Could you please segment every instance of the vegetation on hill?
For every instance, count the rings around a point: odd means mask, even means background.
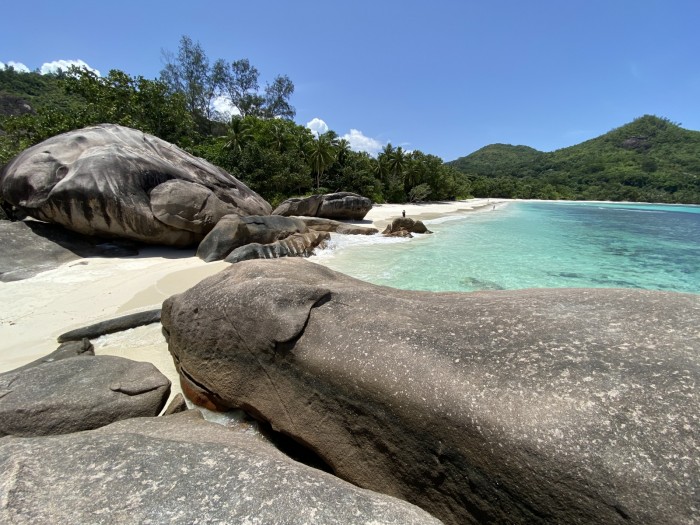
[[[294,108],[288,103],[294,88],[287,76],[278,76],[260,91],[258,70],[245,59],[228,63],[218,59],[211,65],[200,45],[183,36],[177,54],[166,54],[166,65],[159,80],[150,80],[114,70],[102,78],[87,70],[74,68],[56,75],[17,72],[10,68],[0,71],[0,168],[24,149],[60,133],[104,122],[128,126],[160,137],[229,171],[274,205],[286,198],[330,191],[353,191],[369,197],[376,202],[402,202],[461,198],[469,195],[465,177],[435,156],[388,145],[375,157],[351,150],[348,142],[332,131],[316,136],[308,129],[293,122]],[[241,114],[229,119],[218,112],[222,99]]]
[[[538,151],[528,147],[497,144],[488,146],[448,164],[468,176],[472,195],[483,197],[602,200],[681,203],[700,203],[700,132],[686,130],[666,119],[645,115],[628,124],[581,144],[548,153]]]
[[[278,75],[261,90],[258,71],[246,58],[230,62],[219,59],[211,63],[200,45],[183,35],[177,53],[165,53],[166,62],[159,79],[151,80],[114,70],[103,78],[88,70],[74,68],[54,75],[19,72],[9,68],[0,71],[0,168],[21,151],[59,133],[107,122],[128,126],[158,136],[229,171],[274,205],[288,197],[335,191],[354,191],[379,202],[413,202],[478,197],[651,201],[656,202],[700,203],[700,132],[684,130],[669,120],[648,115],[582,144],[547,153],[529,147],[493,144],[447,164],[436,156],[388,145],[375,157],[351,149],[349,143],[332,131],[318,136],[292,121],[295,111],[289,102],[295,86],[286,75]],[[221,112],[222,104],[238,114],[230,118]]]

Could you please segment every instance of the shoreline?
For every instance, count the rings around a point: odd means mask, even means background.
[[[28,279],[0,284],[0,354],[0,373],[20,367],[53,351],[59,346],[56,339],[61,333],[108,319],[157,307],[168,297],[191,287],[203,279],[229,266],[223,261],[206,263],[195,256],[194,249],[186,250],[163,247],[146,247],[136,257],[114,258],[87,258],[74,260]],[[135,360],[154,363],[172,382],[172,395],[180,391],[179,382],[163,336],[147,326],[93,340],[96,355],[118,355]],[[373,226],[381,230],[405,210],[407,217],[424,220],[463,215],[519,201],[514,199],[471,199],[458,201],[406,204],[375,204],[362,221],[346,221],[361,226]],[[599,202],[595,201],[555,201],[560,202]]]
[[[196,257],[194,249],[186,250],[163,247],[148,247],[141,250],[139,256],[119,258],[86,258],[70,261],[58,267],[24,280],[0,283],[0,304],[4,305],[0,317],[0,373],[12,370],[50,353],[58,347],[56,338],[64,332],[116,317],[157,307],[169,296],[180,293],[228,266],[224,261],[207,263]],[[172,393],[180,392],[179,383],[164,338],[147,327],[142,327],[93,340],[96,355],[118,355],[138,361],[152,362],[173,382]],[[407,216],[424,220],[474,211],[494,203],[482,199],[472,199],[464,201],[410,204],[388,204],[374,205],[363,221],[346,221],[350,224],[375,227],[381,230],[405,209]]]
[[[402,212],[406,211],[406,217],[424,221],[449,216],[454,216],[481,210],[487,207],[506,203],[508,199],[476,199],[471,199],[452,201],[442,201],[419,203],[395,204],[375,204],[362,221],[342,221],[352,225],[363,226],[373,226],[381,232],[394,219],[402,216]]]

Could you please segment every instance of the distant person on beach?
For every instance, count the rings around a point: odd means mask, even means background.
[[[405,210],[402,210],[402,217],[404,218],[406,217],[406,213]]]

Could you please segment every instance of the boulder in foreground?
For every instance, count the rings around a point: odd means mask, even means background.
[[[78,356],[51,362],[16,371],[11,371],[0,375],[0,435],[31,436],[62,434],[97,428],[122,419],[158,415],[166,402],[170,392],[170,382],[151,363],[137,362],[115,356]]]
[[[58,224],[81,234],[125,238],[152,244],[188,246],[200,241],[222,216],[232,213],[269,215],[271,207],[265,200],[227,172],[156,137],[133,129],[111,124],[102,124],[55,136],[22,152],[7,165],[0,175],[0,194],[4,200],[33,217]]]
[[[281,203],[272,213],[273,215],[318,217],[337,220],[362,220],[372,207],[372,201],[368,198],[349,192],[339,192],[323,195],[315,195],[305,198],[292,198]]]
[[[8,495],[0,505],[0,522],[37,525],[64,523],[165,523],[189,525],[194,523],[263,524],[281,523],[299,525],[310,523],[346,525],[384,524],[389,525],[438,525],[438,521],[416,507],[401,501],[355,487],[332,476],[293,461],[263,441],[220,425],[204,421],[198,411],[189,411],[167,417],[134,419],[113,424],[97,430],[50,438],[7,438],[0,440],[0,494]]]
[[[361,486],[411,501],[448,523],[667,523],[690,524],[697,521],[700,465],[700,360],[697,321],[700,316],[700,295],[609,289],[555,289],[461,293],[438,293],[406,291],[371,285],[297,258],[274,261],[249,261],[237,264],[163,303],[163,325],[169,332],[169,348],[182,375],[213,394],[220,404],[241,407],[314,450],[341,477]]]

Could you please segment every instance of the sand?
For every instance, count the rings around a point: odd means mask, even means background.
[[[159,307],[166,298],[189,288],[201,280],[229,266],[225,262],[206,263],[194,256],[194,251],[161,248],[146,248],[137,257],[121,258],[88,258],[69,262],[55,269],[21,281],[0,284],[0,372],[12,370],[51,352],[57,348],[56,338],[64,332],[118,316]],[[172,395],[180,391],[178,378],[159,325],[153,325],[103,337],[93,341],[97,355],[118,355],[138,361],[152,362],[173,382]],[[398,205],[394,204],[375,205],[359,225],[374,226],[381,230],[404,210],[407,217],[423,220],[453,214],[459,214],[488,206],[498,205],[496,200],[473,199],[466,201]]]

